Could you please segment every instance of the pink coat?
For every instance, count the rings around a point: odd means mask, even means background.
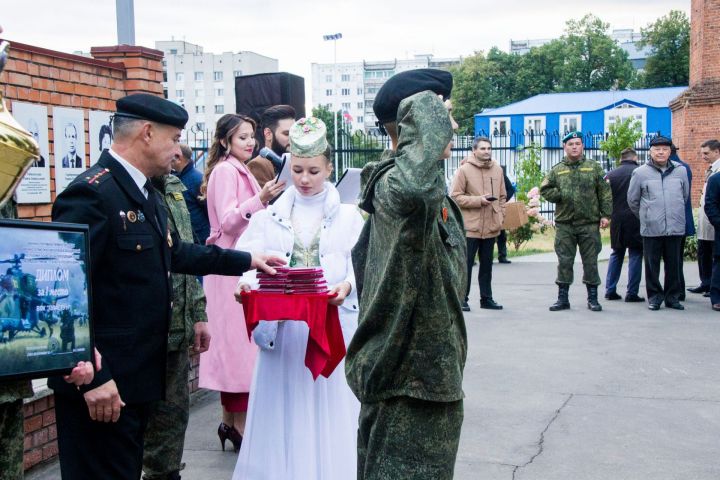
[[[211,338],[209,350],[200,356],[199,387],[226,392],[249,392],[257,350],[257,346],[248,339],[242,307],[234,298],[233,294],[239,277],[209,275],[205,277],[203,284],[207,302],[206,310]],[[225,248],[233,248],[238,239],[247,227],[253,213],[266,208],[259,198],[260,186],[243,163],[232,156],[216,165],[208,181],[207,204],[211,231],[206,243]]]

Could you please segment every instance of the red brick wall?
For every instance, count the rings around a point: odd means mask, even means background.
[[[26,470],[36,465],[54,458],[58,454],[57,433],[56,427],[53,395],[46,395],[24,405],[24,414],[25,418],[24,425],[25,430],[24,449],[24,466]]]
[[[720,64],[720,10],[720,3],[716,0],[691,0],[690,72],[690,88],[670,103],[672,113],[673,139],[680,149],[680,157],[690,164],[694,174],[692,197],[694,206],[698,205],[707,166],[702,160],[700,153],[700,145],[705,141],[711,139],[720,139]]]
[[[48,105],[48,134],[51,170],[51,200],[55,200],[54,137],[52,121],[52,107],[57,106],[83,109],[85,117],[84,123],[86,144],[86,163],[89,167],[89,150],[88,111],[93,110],[114,111],[116,100],[130,93],[144,92],[162,95],[162,52],[142,47],[119,46],[115,47],[96,47],[92,49],[93,58],[67,54],[11,41],[9,60],[4,71],[0,76],[0,83],[6,103],[12,112],[12,100]],[[44,221],[50,221],[51,204],[35,204],[31,205],[19,205],[19,217]]]

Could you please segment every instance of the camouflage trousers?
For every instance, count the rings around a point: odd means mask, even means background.
[[[598,256],[602,247],[598,224],[575,225],[557,224],[554,245],[556,254],[558,258],[558,267],[556,284],[573,284],[573,268],[576,252],[579,247],[583,268],[583,283],[595,286],[600,285],[601,281],[598,271]]]
[[[166,399],[156,403],[151,412],[144,438],[143,468],[145,480],[165,479],[169,474],[182,470],[185,465],[181,462],[183,453],[185,434],[189,419],[189,394],[188,385],[189,357],[187,345],[181,345],[179,351],[169,351],[167,357],[166,390]]]
[[[12,402],[0,403],[0,480],[22,480],[24,475],[23,460],[24,437],[23,410],[23,400],[21,399]]]
[[[405,397],[395,397],[379,402],[362,404],[359,419],[358,442],[358,480],[447,480],[452,480],[463,418],[463,401],[449,402],[435,402]]]

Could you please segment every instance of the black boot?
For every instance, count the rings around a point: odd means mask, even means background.
[[[570,309],[569,297],[569,284],[559,284],[558,287],[559,288],[557,301],[552,305],[549,308],[550,311],[558,311],[568,309]]]
[[[601,311],[602,307],[598,301],[598,286],[586,284],[588,294],[587,301],[587,307],[592,311]]]

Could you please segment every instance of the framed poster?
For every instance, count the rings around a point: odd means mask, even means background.
[[[53,107],[53,124],[54,146],[56,193],[60,193],[71,183],[74,178],[85,170],[85,144],[84,115],[82,110],[59,107]]]
[[[19,204],[50,203],[51,199],[50,188],[50,169],[48,139],[48,118],[47,107],[43,105],[12,101],[12,113],[15,118],[33,137],[39,146],[40,157],[27,172],[16,190],[16,200]]]
[[[11,220],[0,220],[0,234],[4,240],[0,244],[0,327],[0,380],[15,378],[40,378],[52,375],[68,374],[79,361],[91,361],[93,344],[90,285],[88,227],[82,225]]]
[[[112,132],[110,124],[110,119],[113,112],[101,111],[89,111],[89,137],[90,159],[90,166],[94,165],[99,159],[103,151],[109,149],[112,141]]]

